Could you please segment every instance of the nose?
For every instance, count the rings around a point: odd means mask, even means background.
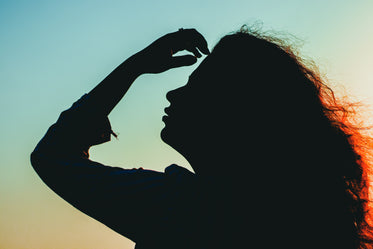
[[[175,99],[176,98],[181,95],[183,88],[184,90],[184,85],[183,87],[180,87],[176,89],[170,91],[166,94],[166,98],[169,102],[173,102]]]

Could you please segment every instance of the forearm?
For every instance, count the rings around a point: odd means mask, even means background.
[[[101,82],[93,89],[89,93],[90,102],[96,113],[100,115],[107,116],[123,97],[137,77],[141,75],[139,68],[136,64],[134,59],[135,58],[131,57],[125,61],[121,64],[114,70]]]
[[[121,99],[127,91],[136,78],[143,73],[160,73],[176,67],[187,66],[194,64],[201,55],[197,50],[197,48],[206,55],[210,53],[207,46],[207,43],[203,36],[194,29],[182,29],[177,32],[168,34],[160,38],[141,51],[131,57],[120,65],[98,85],[89,93],[89,97],[92,101],[93,109],[99,114],[107,116]],[[195,55],[172,56],[173,54],[186,49]]]
[[[86,95],[85,95],[76,102],[67,110],[62,112],[56,123],[51,127],[35,149],[34,153],[47,155],[48,157],[59,158],[77,158],[88,157],[88,150],[90,146],[102,143],[110,140],[111,128],[110,123],[107,117],[111,111],[121,99],[134,81],[140,74],[136,68],[132,57],[121,64],[100,83]]]

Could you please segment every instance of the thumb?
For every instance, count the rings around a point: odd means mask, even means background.
[[[173,68],[185,66],[189,66],[192,65],[197,62],[197,58],[191,55],[185,55],[183,56],[176,56],[172,57],[170,65]]]

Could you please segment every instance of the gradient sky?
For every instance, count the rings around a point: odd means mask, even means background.
[[[85,249],[114,249],[133,248],[133,243],[85,215],[79,212],[48,189],[32,169],[29,160],[29,155],[48,128],[57,118],[60,112],[67,108],[84,93],[90,90],[127,57],[138,51],[163,34],[182,28],[195,28],[205,35],[211,48],[223,35],[240,28],[242,24],[252,24],[258,21],[263,23],[263,29],[289,33],[299,38],[300,50],[306,57],[314,59],[335,89],[369,105],[373,105],[373,0],[320,0],[306,1],[284,0],[230,0],[152,1],[148,0],[98,1],[56,1],[52,0],[10,1],[2,0],[0,4],[0,107],[1,114],[0,167],[0,248],[13,249],[64,249],[68,248]],[[106,164],[129,168],[140,167],[161,170],[173,163],[190,168],[189,164],[171,148],[160,141],[159,133],[163,126],[161,118],[164,109],[168,104],[165,98],[165,92],[185,84],[188,76],[195,67],[177,69],[158,75],[141,76],[132,87],[125,98],[110,115],[113,130],[120,134],[119,139],[91,149],[92,158]],[[367,112],[366,121],[371,118]]]

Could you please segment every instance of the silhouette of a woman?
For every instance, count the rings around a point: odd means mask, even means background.
[[[59,195],[78,209],[135,242],[137,248],[355,248],[369,247],[372,242],[367,221],[367,164],[363,148],[363,136],[348,121],[349,110],[335,99],[332,90],[325,85],[317,73],[281,41],[264,35],[242,31],[223,37],[210,53],[205,38],[194,29],[181,29],[176,32],[165,35],[121,64],[96,87],[61,114],[57,122],[51,126],[31,155],[32,165],[44,182]],[[107,117],[138,76],[147,73],[160,73],[169,69],[194,64],[202,54],[208,55],[190,76],[187,84],[166,94],[170,104],[163,119],[165,126],[161,133],[162,140],[180,152],[190,163],[195,173],[176,165],[167,166],[164,173],[148,170],[111,167],[89,160],[88,150],[90,146],[108,141],[113,133]],[[194,55],[173,56],[177,51],[187,50]]]

